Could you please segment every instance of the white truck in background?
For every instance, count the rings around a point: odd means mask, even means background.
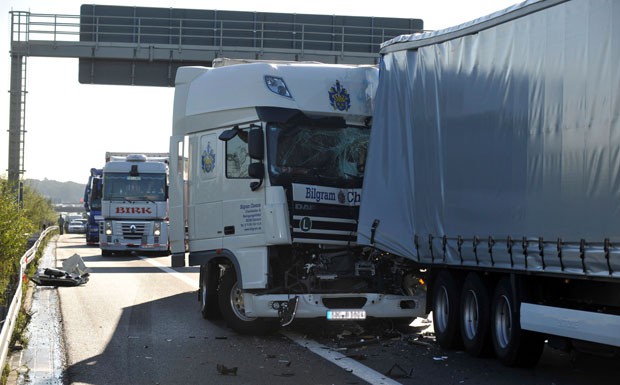
[[[373,246],[386,253],[406,257],[427,271],[428,310],[432,312],[437,341],[445,348],[462,346],[473,355],[495,354],[501,362],[512,367],[536,365],[546,340],[553,347],[617,353],[620,346],[620,74],[617,68],[620,56],[620,6],[612,0],[528,1],[461,26],[425,34],[401,36],[382,44],[380,74],[362,193],[357,243]]]
[[[292,322],[294,318],[324,318],[336,320],[356,320],[375,317],[392,319],[409,323],[418,316],[425,316],[424,295],[414,264],[405,258],[380,255],[368,247],[356,245],[356,230],[365,155],[370,130],[372,105],[377,82],[377,68],[372,66],[329,65],[315,63],[237,62],[231,65],[179,68],[176,77],[173,126],[170,149],[170,213],[172,266],[183,266],[187,257],[190,266],[200,265],[199,296],[203,318],[223,316],[229,326],[240,333],[262,333]]]
[[[133,153],[107,152],[103,172],[102,214],[103,220],[100,225],[99,232],[99,243],[102,255],[106,256],[115,253],[127,253],[131,252],[169,254],[170,249],[168,235],[169,222],[168,211],[168,163],[169,157],[167,153]]]

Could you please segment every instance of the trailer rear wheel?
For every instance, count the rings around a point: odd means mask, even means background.
[[[504,277],[497,284],[492,302],[491,318],[493,343],[494,349],[498,359],[506,366],[517,367],[531,367],[536,365],[542,353],[544,346],[544,337],[538,333],[522,330],[520,326],[519,313],[513,310],[518,308],[520,304],[520,299],[515,295],[514,290],[508,277]]]
[[[460,288],[454,275],[445,270],[441,270],[437,276],[434,283],[432,300],[433,316],[433,325],[437,342],[439,343],[441,347],[449,349],[458,347],[460,343],[459,326]]]
[[[246,334],[263,335],[274,331],[279,328],[279,324],[277,320],[263,319],[252,317],[246,315],[243,295],[243,291],[239,286],[234,268],[227,268],[222,278],[218,292],[220,309],[223,317],[229,327],[241,334]]]
[[[221,317],[221,314],[218,301],[218,296],[217,292],[219,283],[220,275],[219,276],[220,271],[217,266],[201,265],[200,270],[200,286],[199,295],[201,303],[201,314],[204,319],[216,319]]]
[[[465,278],[461,295],[460,328],[463,344],[467,352],[474,356],[489,355],[492,351],[492,344],[490,334],[490,297],[489,290],[486,283],[477,273],[471,272]]]

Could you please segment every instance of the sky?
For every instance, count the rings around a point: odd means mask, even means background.
[[[103,166],[106,151],[125,152],[168,152],[168,143],[172,128],[173,88],[125,86],[87,85],[78,83],[78,59],[27,57],[26,133],[25,142],[24,178],[86,183],[90,168]],[[355,0],[286,0],[211,0],[207,1],[191,0],[144,0],[122,1],[106,0],[95,4],[173,8],[202,9],[261,12],[413,18],[422,19],[426,30],[444,29],[499,11],[521,1],[515,0],[453,0],[363,1]],[[78,15],[83,1],[65,0],[58,1],[40,0],[2,0],[0,6],[0,51],[4,56],[0,61],[0,76],[2,87],[0,94],[0,177],[6,178],[8,166],[8,143],[10,68],[10,11],[28,11],[32,13]]]

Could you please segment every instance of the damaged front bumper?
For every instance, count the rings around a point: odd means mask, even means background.
[[[364,318],[407,318],[426,317],[425,308],[425,292],[417,296],[407,296],[372,293],[312,294],[280,294],[258,295],[245,292],[244,296],[245,314],[250,317],[269,318],[282,318],[282,308],[287,307],[293,298],[297,298],[294,318],[320,318],[335,319],[329,317],[336,311],[353,314],[352,319],[360,319],[360,314],[364,314]]]

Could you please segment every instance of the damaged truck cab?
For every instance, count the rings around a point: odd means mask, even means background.
[[[291,322],[295,318],[362,319],[369,317],[394,318],[406,322],[425,315],[424,295],[418,272],[406,259],[392,258],[356,244],[358,216],[374,94],[378,78],[377,67],[295,63],[248,62],[211,68],[187,67],[177,70],[173,130],[170,148],[170,236],[173,266],[184,266],[187,257],[189,265],[200,265],[200,297],[202,314],[206,318],[222,315],[232,329],[242,333],[261,333]]]

